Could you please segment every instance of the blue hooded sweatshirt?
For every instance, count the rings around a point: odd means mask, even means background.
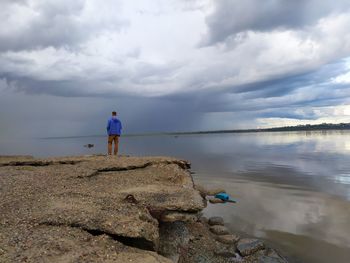
[[[108,121],[107,126],[107,131],[108,135],[121,135],[122,125],[120,121],[120,120],[115,117],[111,117]]]

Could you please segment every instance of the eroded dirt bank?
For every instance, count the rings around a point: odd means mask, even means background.
[[[262,242],[240,238],[226,231],[220,220],[207,220],[200,217],[200,213],[206,206],[205,196],[194,188],[188,162],[167,157],[121,157],[89,156],[36,159],[29,156],[0,156],[0,262],[165,262],[285,262],[276,252],[266,247]]]

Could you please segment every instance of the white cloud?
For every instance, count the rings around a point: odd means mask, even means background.
[[[62,47],[62,46],[71,48],[80,43],[106,30],[118,30],[127,25],[126,21],[122,18],[121,12],[122,7],[120,1],[105,1],[101,4],[94,0],[90,1],[80,0],[72,1],[64,0],[60,1],[48,0],[28,0],[26,1],[18,1],[4,4],[0,13],[0,18],[2,22],[2,26],[0,29],[0,50],[4,51],[13,50],[19,50],[45,48],[49,46]]]
[[[350,15],[343,14],[336,16],[332,15],[322,19],[315,25],[302,30],[294,30],[262,32],[249,32],[237,43],[235,39],[230,39],[222,46],[200,48],[196,46],[205,30],[204,20],[206,13],[198,10],[184,12],[180,9],[170,10],[165,7],[150,13],[151,8],[146,5],[125,4],[119,17],[128,17],[128,27],[123,31],[115,30],[111,27],[104,27],[113,13],[104,9],[114,10],[110,1],[100,7],[94,5],[92,0],[76,18],[82,24],[95,24],[95,36],[86,39],[80,43],[78,49],[70,49],[66,47],[49,47],[41,49],[5,52],[0,55],[0,72],[39,80],[76,80],[84,79],[98,82],[108,78],[117,91],[150,96],[207,89],[230,88],[247,83],[251,83],[280,76],[294,74],[316,69],[325,64],[350,54],[350,34],[347,29],[350,25]],[[153,76],[144,82],[145,71],[153,70]],[[107,18],[99,19],[95,17],[103,17],[105,13]],[[119,12],[117,4],[114,11]]]
[[[346,72],[334,77],[330,79],[330,83],[335,84],[345,85],[350,84],[350,59],[346,59],[345,62],[345,69],[344,69]]]
[[[336,84],[350,84],[350,72],[343,74],[336,77],[332,79],[332,83],[333,82]]]
[[[301,110],[299,110],[302,115],[304,111],[312,111],[316,115],[314,120],[307,119],[303,120],[299,118],[280,118],[276,117],[272,118],[258,118],[257,121],[259,127],[262,128],[283,126],[287,126],[304,124],[310,124],[333,123],[348,123],[350,119],[350,105],[343,105],[323,107],[310,107],[309,109],[305,108]]]

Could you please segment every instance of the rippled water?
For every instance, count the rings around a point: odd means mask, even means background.
[[[262,238],[285,253],[292,262],[350,262],[350,132],[325,132],[260,133],[207,135],[125,137],[121,139],[121,153],[136,155],[169,155],[191,160],[195,181],[210,187],[223,187],[237,200],[238,204],[210,205],[205,212],[208,216],[219,215],[223,217],[231,229],[242,234]],[[105,138],[99,137],[76,138],[41,140],[29,140],[0,142],[0,154],[31,154],[36,156],[85,154],[105,152]],[[96,144],[94,148],[88,149],[82,146],[88,143]]]

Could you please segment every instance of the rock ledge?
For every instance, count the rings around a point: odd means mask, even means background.
[[[159,262],[163,263],[180,262],[184,263],[207,262],[219,263],[232,262],[233,257],[241,262],[253,262],[252,258],[269,260],[272,256],[279,260],[276,253],[267,253],[264,245],[240,242],[238,236],[229,234],[220,218],[210,219],[210,223],[199,214],[206,206],[205,195],[195,188],[189,171],[190,165],[187,161],[164,157],[108,157],[99,155],[38,159],[28,156],[0,156],[0,262],[138,262],[146,263]]]

